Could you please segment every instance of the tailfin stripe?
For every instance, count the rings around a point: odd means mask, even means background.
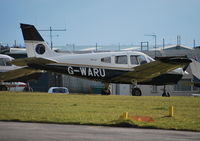
[[[41,41],[45,41],[44,40],[33,25],[24,24],[20,24],[20,26],[22,30],[24,40]]]

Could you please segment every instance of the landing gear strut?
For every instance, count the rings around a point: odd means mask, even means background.
[[[137,87],[137,81],[132,80],[132,93],[131,91],[132,96],[141,96],[142,94],[142,93],[140,89],[140,88]]]
[[[166,91],[166,86],[164,85],[163,93],[162,96],[165,97],[170,97],[170,93]]]
[[[28,81],[27,84],[23,91],[28,92],[33,92],[33,90],[30,86]]]
[[[109,85],[109,83],[105,83],[104,86],[104,90],[103,88],[101,93],[103,94],[101,95],[110,95],[111,93]]]

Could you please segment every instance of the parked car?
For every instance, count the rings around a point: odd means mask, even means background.
[[[29,83],[19,82],[0,82],[0,91],[33,91],[33,90],[29,85]]]
[[[64,87],[51,87],[50,89],[49,87],[48,93],[62,93],[69,94],[69,92],[68,88]]]

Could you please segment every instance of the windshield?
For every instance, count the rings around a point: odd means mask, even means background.
[[[139,64],[143,64],[147,63],[147,61],[145,57],[141,55],[131,55],[130,58],[131,64],[135,65]]]
[[[11,66],[11,65],[10,61],[12,61],[8,58],[0,58],[0,66]]]
[[[68,90],[63,88],[55,88],[54,90],[53,88],[53,93],[68,93]]]
[[[143,55],[139,55],[141,56],[138,56],[138,60],[140,64],[144,64],[147,63],[146,59]]]

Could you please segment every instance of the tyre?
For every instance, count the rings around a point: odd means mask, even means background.
[[[132,91],[132,96],[141,96],[142,94],[141,90],[138,88],[133,88]]]
[[[0,91],[7,91],[8,89],[6,86],[2,85],[0,87]]]
[[[26,92],[33,92],[33,89],[30,87],[25,87],[23,91]]]
[[[110,93],[110,89],[102,89],[102,90],[101,94],[104,95],[110,95],[111,91]]]

